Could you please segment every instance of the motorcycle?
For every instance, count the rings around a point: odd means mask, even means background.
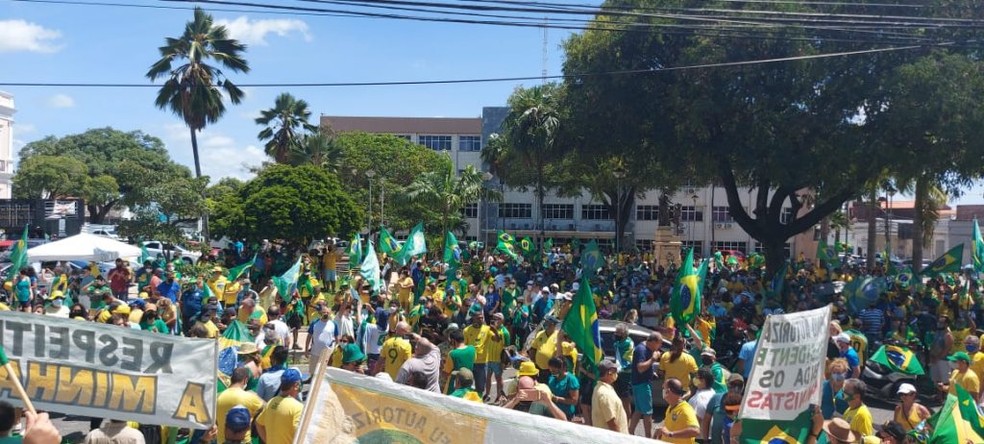
[[[893,365],[886,365],[869,358],[865,363],[860,378],[866,385],[868,394],[876,398],[893,403],[898,399],[897,392],[900,385],[906,383],[919,386],[918,381],[925,374],[921,369],[917,371],[910,369],[906,364],[906,353],[912,361],[916,359],[916,350],[912,350],[904,344],[893,341],[885,341],[872,356],[884,353]]]

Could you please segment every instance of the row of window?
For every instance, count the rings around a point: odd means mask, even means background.
[[[418,144],[422,145],[433,150],[440,151],[450,151],[452,147],[452,135],[418,135]],[[475,135],[458,135],[458,150],[465,152],[477,152],[481,151],[481,136]],[[411,135],[395,135],[407,140],[411,140]]]
[[[505,219],[532,219],[532,204],[526,203],[503,203],[498,205],[498,217]],[[574,220],[574,204],[543,204],[543,218],[549,220]],[[581,207],[581,220],[613,220],[612,215],[604,205],[586,204]],[[658,207],[654,205],[638,205],[636,211],[636,220],[643,221],[658,221]],[[694,221],[699,222],[703,221],[703,211],[698,210],[691,206],[681,206],[681,221],[686,222]],[[728,211],[728,207],[715,206],[712,215],[714,222],[728,223],[733,221]],[[465,218],[478,218],[478,203],[466,204],[462,211]],[[792,209],[785,207],[779,221],[784,224],[789,222],[792,217]],[[745,251],[744,248],[726,248]]]

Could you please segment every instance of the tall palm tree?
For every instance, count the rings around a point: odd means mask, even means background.
[[[534,188],[537,207],[538,225],[543,238],[543,217],[542,210],[545,193],[549,187],[546,172],[549,156],[556,151],[562,121],[560,104],[562,91],[561,86],[555,83],[551,83],[533,87],[517,89],[508,100],[510,110],[503,124],[509,148],[522,164],[533,172],[530,185]]]
[[[262,141],[266,140],[265,149],[267,154],[274,158],[277,163],[288,163],[291,151],[299,148],[303,137],[301,131],[312,132],[318,131],[318,127],[309,123],[311,112],[306,101],[297,99],[288,93],[281,93],[275,100],[274,107],[267,110],[261,111],[261,117],[254,119],[257,124],[267,126],[258,133],[258,139]]]
[[[240,104],[245,93],[225,76],[220,67],[239,73],[248,73],[250,68],[243,55],[247,46],[229,37],[227,27],[214,25],[212,16],[196,6],[193,20],[187,23],[183,34],[177,38],[167,37],[165,45],[159,48],[161,58],[151,66],[146,75],[152,81],[165,77],[169,78],[157,93],[155,104],[159,109],[167,109],[184,120],[190,130],[196,176],[201,178],[201,171],[197,135],[206,125],[217,122],[226,110],[220,90],[225,92],[232,104]],[[214,61],[218,65],[210,65],[208,61]],[[180,63],[176,68],[173,63]]]
[[[936,224],[939,220],[941,210],[947,204],[949,196],[940,183],[934,180],[932,176],[924,174],[912,179],[897,182],[898,189],[903,193],[914,195],[912,246],[912,265],[914,273],[921,271],[922,263],[924,256],[924,247],[930,245],[934,236]]]
[[[501,198],[498,191],[485,187],[482,173],[470,164],[459,174],[455,175],[454,166],[449,157],[446,162],[447,168],[427,172],[415,178],[408,186],[403,196],[411,202],[419,202],[439,212],[439,220],[441,228],[441,240],[449,228],[453,228],[454,216],[460,214],[465,205],[484,199],[497,200]]]
[[[320,132],[316,132],[304,136],[299,143],[298,148],[288,152],[288,162],[292,165],[312,164],[325,170],[333,174],[338,174],[341,162],[342,152],[339,146],[334,142],[334,138],[327,134]]]

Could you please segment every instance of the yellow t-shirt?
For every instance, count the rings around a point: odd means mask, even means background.
[[[233,281],[226,283],[222,291],[221,299],[224,306],[228,307],[235,306],[237,302],[239,293],[241,289],[241,284],[237,281]]]
[[[675,432],[681,431],[690,427],[696,427],[699,429],[700,425],[693,407],[687,402],[682,400],[674,406],[667,406],[664,426],[670,431]],[[673,438],[664,436],[661,439],[666,442],[680,444],[692,444],[696,442],[696,437],[686,438]]]
[[[228,283],[227,277],[219,275],[219,277],[209,280],[207,283],[208,288],[212,296],[222,300],[224,304],[229,305],[225,300],[225,288]],[[233,305],[235,302],[233,300]]]
[[[395,336],[386,339],[383,343],[380,353],[380,358],[384,360],[384,371],[390,375],[395,380],[401,366],[408,360],[412,353],[411,346],[408,340],[401,337]]]
[[[228,411],[240,404],[249,410],[251,418],[255,416],[263,406],[263,400],[255,393],[251,391],[247,391],[237,387],[230,387],[218,395],[216,403],[216,420],[218,429],[217,442],[224,442],[225,436],[225,421]],[[247,430],[245,441],[250,441],[250,432]]]
[[[554,331],[553,334],[547,335],[545,330],[538,332],[531,344],[531,348],[535,350],[534,362],[539,369],[544,370],[549,369],[549,360],[556,354],[557,331]]]
[[[976,394],[980,392],[980,381],[976,373],[968,369],[965,373],[961,374],[959,370],[953,370],[950,377],[948,393],[956,396],[955,385],[958,384],[971,394]]]
[[[333,271],[336,270],[337,260],[341,254],[334,250],[333,250],[324,254],[322,262],[324,270],[329,270]]]
[[[303,404],[299,401],[291,397],[284,397],[278,395],[271,400],[265,409],[260,413],[256,419],[256,423],[265,427],[266,439],[265,444],[291,444],[296,430],[299,425],[303,409]]]
[[[875,434],[874,433],[872,416],[867,406],[863,404],[857,408],[848,408],[843,415],[843,419],[850,424],[850,430],[856,433],[866,436]]]
[[[670,362],[671,353],[663,353],[660,358],[660,368],[665,374],[665,378],[675,378],[681,381],[683,387],[689,389],[691,382],[691,375],[697,372],[698,368],[695,360],[689,353],[683,352],[677,360]]]
[[[483,324],[480,328],[470,325],[464,328],[463,333],[465,344],[475,347],[476,351],[476,355],[475,364],[484,364],[488,362],[488,351],[491,334],[491,330],[489,326]]]
[[[414,285],[412,278],[408,276],[404,279],[400,281],[399,285],[398,298],[401,304],[407,307],[411,304],[412,292]]]
[[[971,355],[972,362],[970,367],[974,372],[977,376],[979,381],[984,379],[984,352],[978,351]]]
[[[508,335],[508,331],[503,326],[499,326],[500,334],[498,340],[496,338],[492,333],[491,328],[488,336],[487,351],[485,362],[499,362],[501,354],[505,347],[505,340]]]
[[[207,338],[214,339],[218,338],[219,334],[219,330],[217,326],[210,320],[206,322],[199,321],[204,327],[207,333]]]
[[[266,325],[268,322],[268,318],[264,309],[258,305],[254,306],[254,310],[251,314],[247,314],[242,306],[240,308],[237,314],[237,318],[240,322],[244,324],[248,324],[251,318],[256,319],[259,323],[260,326]]]
[[[629,434],[627,416],[623,404],[612,386],[602,381],[598,381],[592,394],[591,405],[591,417],[593,426],[607,430],[610,430],[607,423],[609,420],[614,419],[619,433]]]
[[[964,341],[966,337],[972,334],[971,330],[968,327],[963,329],[952,329],[951,331],[953,338],[953,344],[951,348],[950,353],[963,352],[967,351],[965,347]]]

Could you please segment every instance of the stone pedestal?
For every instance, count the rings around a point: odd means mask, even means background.
[[[656,231],[654,243],[653,241],[654,256],[656,264],[668,268],[671,262],[675,264],[678,268],[681,263],[681,259],[680,254],[682,246],[682,242],[681,238],[672,227],[659,226]]]

